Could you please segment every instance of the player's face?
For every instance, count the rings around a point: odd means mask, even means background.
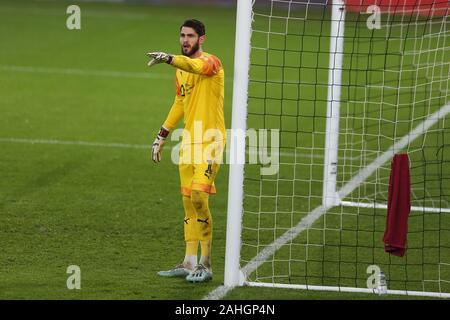
[[[195,54],[199,49],[201,43],[201,39],[193,28],[183,26],[180,31],[180,39],[181,51],[183,55],[187,56],[191,56]]]

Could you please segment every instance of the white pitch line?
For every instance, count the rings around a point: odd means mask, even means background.
[[[0,142],[20,143],[37,144],[60,145],[68,145],[81,146],[98,147],[117,148],[140,149],[150,149],[152,145],[138,144],[114,143],[101,142],[79,141],[62,140],[48,139],[32,139],[26,138],[4,137],[0,137]],[[294,157],[294,153],[286,152],[281,152],[278,154],[285,156],[289,156]],[[297,154],[297,157],[302,157],[307,158],[313,156],[310,154]],[[169,146],[165,148],[170,150],[176,147],[174,146]],[[250,152],[251,155],[257,152]],[[229,152],[228,148],[226,152]]]
[[[152,145],[136,144],[111,143],[80,141],[57,140],[39,139],[14,138],[8,137],[0,137],[0,142],[11,142],[20,143],[39,144],[62,145],[74,145],[83,146],[100,147],[119,148],[146,149],[150,149]]]
[[[150,72],[127,72],[107,70],[94,70],[78,69],[62,68],[40,67],[27,66],[7,65],[0,65],[0,71],[35,73],[58,74],[70,75],[85,76],[117,77],[132,78],[160,79],[174,79],[174,74],[163,73],[165,74]]]
[[[342,199],[349,194],[368,178],[376,169],[391,158],[394,152],[398,152],[425,132],[438,121],[446,116],[450,113],[450,104],[447,104],[431,115],[402,138],[381,155],[374,160],[371,164],[364,168],[351,180],[340,189],[338,193]],[[289,241],[295,239],[301,232],[309,227],[329,209],[323,206],[318,206],[306,216],[295,226],[288,230],[282,235],[265,248],[241,269],[245,277],[254,271],[280,248]],[[203,298],[205,300],[218,300],[224,297],[234,287],[228,287],[223,285],[216,288]]]
[[[391,147],[364,168],[338,191],[339,197],[340,199],[344,199],[348,195],[358,186],[374,173],[373,172],[386,162],[391,159],[394,154],[404,149],[409,144],[422,135],[439,120],[447,116],[450,112],[450,102],[428,117],[402,138],[391,146]]]
[[[103,142],[81,141],[78,140],[74,141],[67,140],[45,139],[20,138],[14,137],[0,137],[0,142],[21,143],[37,144],[60,145],[68,145],[83,146],[98,147],[117,148],[140,149],[150,149],[152,145],[139,144],[113,143]],[[322,155],[307,153],[297,153],[296,157],[309,159],[316,158],[323,159]],[[283,151],[278,153],[280,156],[291,157],[295,157],[295,152],[290,152]],[[168,150],[172,150],[176,146],[169,146],[165,148]],[[257,154],[257,151],[250,151],[252,152],[247,152],[247,154]],[[348,160],[354,160],[356,159],[350,158],[341,158]],[[229,148],[227,148],[225,152],[229,152]],[[287,164],[291,165],[294,163],[288,163]],[[282,165],[286,163],[280,163]]]
[[[249,275],[271,256],[287,242],[296,238],[301,232],[309,227],[328,210],[322,206],[318,206],[306,216],[295,226],[287,231],[264,249],[241,269],[245,278]],[[230,291],[235,288],[223,285],[218,287],[206,295],[202,300],[218,300],[222,298]]]
[[[26,138],[4,137],[0,137],[0,142],[20,143],[37,144],[60,145],[69,145],[80,146],[99,147],[116,148],[139,149],[151,149],[151,145],[141,144],[112,143],[103,142],[77,141],[64,140],[46,139],[30,139]],[[280,152],[279,155],[290,156],[294,157],[294,153],[284,152]],[[298,154],[296,156],[311,157],[311,154]],[[177,146],[169,146],[165,149],[171,150]],[[250,152],[251,155],[257,152]]]
[[[55,74],[59,74],[75,76],[91,76],[108,77],[131,78],[148,79],[171,80],[175,80],[175,74],[170,72],[164,73],[156,73],[152,70],[148,72],[130,72],[110,70],[95,70],[71,68],[64,68],[42,67],[29,66],[7,65],[0,65],[0,71],[11,72],[36,73]],[[233,80],[229,77],[225,77],[225,82],[229,83]]]

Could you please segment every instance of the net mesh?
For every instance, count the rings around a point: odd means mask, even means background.
[[[409,216],[408,247],[406,257],[398,258],[385,253],[382,240],[386,221],[386,209],[336,206],[319,215],[293,238],[282,244],[274,254],[264,258],[248,277],[248,281],[367,288],[368,265],[378,265],[386,274],[390,289],[415,291],[450,292],[450,198],[450,151],[449,102],[450,48],[448,2],[442,5],[442,0],[435,0],[426,7],[418,7],[408,1],[390,5],[380,3],[380,29],[373,28],[373,13],[366,14],[367,6],[361,1],[347,4],[345,17],[344,54],[342,71],[337,178],[337,191],[343,190],[365,168],[373,167],[371,174],[359,183],[353,184],[342,200],[358,204],[386,204],[390,171],[390,161],[376,161],[385,153],[408,152],[410,159],[412,205],[415,209]],[[330,49],[331,3],[317,0],[293,1],[255,0],[253,10],[247,128],[279,129],[280,163],[277,175],[260,175],[261,165],[246,163],[245,170],[244,206],[241,265],[245,265],[275,243],[285,232],[293,229],[322,203],[323,171],[327,108],[327,98]],[[427,121],[433,123],[430,127],[411,135],[414,129],[424,127]],[[402,139],[407,142],[397,150],[389,149]]]

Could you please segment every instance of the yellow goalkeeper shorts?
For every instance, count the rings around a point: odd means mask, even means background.
[[[201,145],[201,147],[197,146],[196,153],[192,146],[182,146],[180,150],[180,155],[179,170],[182,195],[191,196],[192,190],[202,191],[211,194],[215,194],[216,190],[214,182],[219,169],[222,158],[222,146],[218,146],[213,152],[208,152],[207,148],[211,149],[211,145]],[[198,156],[201,152],[202,156]]]

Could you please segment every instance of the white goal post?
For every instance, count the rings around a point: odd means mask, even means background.
[[[231,156],[229,176],[224,286],[232,287],[241,285],[345,292],[378,293],[377,288],[369,286],[368,266],[378,265],[388,276],[388,294],[399,294],[450,298],[450,232],[450,155],[445,151],[450,145],[450,127],[446,119],[450,113],[450,26],[448,6],[441,0],[429,0],[425,9],[417,4],[422,0],[404,0],[402,8],[382,8],[381,30],[368,30],[366,7],[348,10],[350,2],[343,0],[260,0],[237,0],[237,9],[232,117],[232,130],[244,131],[255,124],[281,130],[280,172],[270,177],[255,177],[251,167],[233,159],[244,158],[248,149],[243,135],[236,135],[229,141]],[[407,152],[411,157],[412,191],[408,253],[405,258],[393,258],[383,251],[381,238],[386,218],[389,163],[398,152]]]
[[[238,1],[237,6],[235,57],[233,96],[232,130],[239,130],[246,131],[247,99],[248,77],[250,50],[251,27],[252,15],[252,1]],[[243,284],[244,279],[241,275],[239,258],[240,258],[242,211],[243,199],[244,163],[239,163],[236,161],[231,161],[230,166],[228,196],[228,216],[227,223],[225,267],[224,284],[227,286],[234,286],[239,284]],[[245,154],[245,136],[239,135],[236,138],[229,141],[231,152],[235,152],[242,155]]]

